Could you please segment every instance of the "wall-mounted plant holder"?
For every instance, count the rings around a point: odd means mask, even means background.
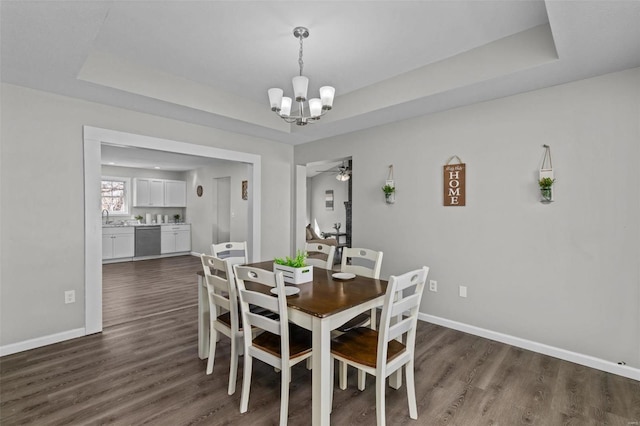
[[[554,196],[553,185],[555,181],[550,152],[550,147],[546,144],[542,146],[545,148],[545,152],[539,174],[539,179],[538,184],[541,196],[540,202],[544,204],[548,204],[554,201]]]
[[[385,202],[388,204],[395,204],[395,186],[393,178],[393,165],[389,165],[389,171],[388,178],[385,183],[386,184],[382,187],[385,197]]]

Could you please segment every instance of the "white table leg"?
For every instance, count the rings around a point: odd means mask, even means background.
[[[202,276],[198,275],[198,353],[199,359],[204,359],[208,358],[209,342],[209,336],[210,332],[209,327],[210,322],[209,319],[209,307],[207,290]]]
[[[330,328],[328,322],[317,317],[313,317],[312,322],[312,331],[313,335],[312,346],[313,355],[312,386],[312,426],[330,426],[331,398],[331,393],[333,385],[333,378],[328,374],[331,370],[330,341]]]

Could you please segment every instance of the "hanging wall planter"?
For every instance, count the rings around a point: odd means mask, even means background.
[[[553,185],[555,181],[551,158],[550,149],[549,145],[543,145],[545,152],[539,174],[539,179],[538,183],[541,195],[540,201],[545,205],[554,201],[553,195]]]
[[[393,165],[389,165],[389,174],[384,186],[381,188],[384,193],[385,197],[385,202],[388,204],[395,204],[395,186],[393,178]]]

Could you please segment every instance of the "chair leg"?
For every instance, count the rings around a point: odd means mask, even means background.
[[[229,374],[228,395],[234,394],[236,389],[237,374],[238,360],[239,356],[238,351],[238,336],[231,337],[231,349],[230,370]]]
[[[386,379],[383,374],[376,377],[376,412],[377,426],[385,426],[385,389]]]
[[[333,398],[334,389],[335,383],[335,360],[332,356],[330,363],[330,375],[331,379],[330,396],[330,413],[332,412]]]
[[[339,361],[339,386],[341,390],[345,390],[347,387],[347,370],[348,366],[345,362]]]
[[[216,343],[218,339],[218,334],[212,324],[210,324],[210,335],[209,354],[208,358],[206,374],[209,375],[212,373],[214,365],[215,354],[216,348]]]
[[[252,358],[249,354],[245,353],[244,358],[244,363],[243,382],[241,398],[240,411],[241,413],[245,413],[248,408],[248,404],[250,388],[251,377],[252,371]]]
[[[365,390],[366,380],[366,372],[360,369],[358,369],[358,388],[360,391],[364,391]]]
[[[376,330],[377,316],[377,308],[372,308],[370,314],[370,327],[372,330]]]
[[[418,418],[415,392],[414,373],[414,364],[413,359],[406,364],[404,368],[406,377],[407,396],[409,407],[410,418],[414,419]]]
[[[281,373],[281,396],[280,419],[280,426],[286,426],[288,421],[288,413],[289,391],[289,386],[291,378],[291,366],[287,366],[282,368]]]

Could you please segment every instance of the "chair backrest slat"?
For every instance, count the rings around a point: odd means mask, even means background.
[[[248,263],[247,245],[246,242],[228,242],[216,244],[212,244],[211,248],[213,256],[227,260],[231,265]]]
[[[267,317],[263,315],[254,313],[249,311],[246,315],[247,315],[249,323],[253,326],[272,333],[277,335],[281,335],[280,326],[280,322],[276,320]]]
[[[393,325],[390,325],[387,337],[386,338],[387,342],[397,338],[398,337],[403,335],[408,332],[411,328],[413,324],[412,323],[412,317],[405,317],[399,322]]]
[[[318,243],[305,243],[305,250],[309,255],[306,260],[307,264],[330,270],[333,266],[333,262],[335,253],[335,246],[326,244]]]
[[[392,305],[390,314],[392,317],[403,313],[410,310],[414,307],[419,305],[420,301],[419,295],[415,294],[405,297]]]
[[[257,292],[247,290],[243,292],[244,297],[244,301],[250,304],[262,307],[270,310],[274,312],[278,312],[278,300],[272,296]]]
[[[341,271],[371,278],[379,279],[380,275],[381,265],[383,255],[383,251],[377,251],[361,248],[353,248],[345,247],[343,249],[341,265]]]

